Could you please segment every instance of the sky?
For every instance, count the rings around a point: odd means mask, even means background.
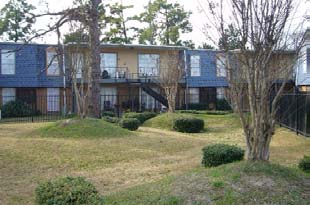
[[[168,2],[177,2],[184,6],[185,10],[193,12],[190,17],[190,21],[193,27],[193,31],[190,33],[180,35],[183,40],[191,40],[195,42],[196,46],[200,45],[204,42],[213,43],[209,41],[203,32],[205,25],[208,20],[206,16],[201,10],[201,5],[204,7],[206,0],[168,0]],[[44,12],[46,9],[46,4],[43,2],[47,2],[50,11],[60,11],[66,8],[71,7],[73,0],[26,0],[37,7],[37,12]],[[143,11],[143,7],[147,4],[149,0],[104,0],[107,2],[119,2],[125,5],[134,5],[134,8],[127,10],[127,15],[132,16],[140,13]],[[296,0],[298,9],[295,15],[293,16],[295,24],[298,24],[302,19],[306,12],[310,16],[310,0]],[[57,39],[55,34],[51,34],[40,39],[36,39],[35,42],[42,43],[57,43]],[[36,22],[35,28],[45,28],[47,24],[50,20],[47,18],[40,20]],[[9,1],[7,0],[0,0],[0,9]],[[69,31],[68,29],[64,27],[63,32]]]

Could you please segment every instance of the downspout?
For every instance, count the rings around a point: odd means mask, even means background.
[[[186,49],[184,50],[184,54],[185,70],[185,81],[186,85],[185,94],[185,109],[188,110],[187,96],[188,94],[188,70],[187,66],[188,68],[187,61],[187,56]]]
[[[64,111],[63,110],[64,114],[65,116],[66,114],[67,108],[66,93],[66,73],[65,69],[66,71],[65,66],[65,47],[63,43],[62,48],[63,52],[62,53],[62,57],[63,61],[62,62],[63,66],[62,64],[63,70],[63,95],[64,109],[63,107]]]

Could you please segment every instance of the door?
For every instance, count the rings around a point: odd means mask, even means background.
[[[101,110],[109,110],[114,108],[117,102],[117,91],[116,87],[102,87],[100,92],[101,96],[100,102],[101,106]]]
[[[47,88],[47,111],[50,112],[58,112],[60,109],[60,95],[59,97],[60,93],[59,88]]]
[[[101,72],[106,71],[108,72],[108,76],[111,78],[115,78],[116,77],[117,59],[117,54],[115,53],[101,53],[101,60],[100,64]]]

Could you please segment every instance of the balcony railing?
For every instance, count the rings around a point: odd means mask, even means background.
[[[158,76],[159,72],[157,68],[139,68],[139,73],[129,73],[127,67],[106,67],[101,74],[101,78],[104,79],[116,79],[114,80],[121,79],[131,80],[148,79],[154,79],[158,78]]]

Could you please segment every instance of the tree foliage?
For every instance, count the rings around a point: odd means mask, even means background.
[[[229,24],[227,28],[226,27],[222,33],[218,43],[219,48],[223,50],[230,50],[239,49],[241,45],[240,31],[235,27],[234,28],[233,24]]]
[[[159,42],[164,45],[181,45],[182,43],[180,40],[180,34],[190,32],[192,31],[192,27],[189,21],[189,17],[191,12],[187,11],[178,3],[168,3],[167,0],[156,0],[153,2],[149,2],[147,6],[145,7],[145,11],[138,16],[134,18],[147,26],[141,29],[137,29],[139,39],[139,43],[145,44],[149,44],[153,45]]]
[[[7,38],[7,40],[11,40],[15,42],[22,40],[23,40],[32,33],[32,25],[34,24],[35,20],[32,13],[35,8],[32,4],[28,4],[26,0],[9,0],[9,2],[1,9],[0,14],[0,36],[5,35]]]
[[[104,42],[113,43],[123,43],[127,44],[131,43],[134,39],[135,38],[128,33],[134,29],[132,27],[128,27],[128,22],[132,20],[132,17],[125,17],[124,12],[124,11],[128,9],[133,8],[133,5],[124,6],[124,5],[117,3],[114,4],[109,4],[105,6],[109,9],[109,13],[105,13],[104,16],[101,17],[101,21],[105,22],[105,23],[109,29],[103,33],[103,37],[102,41]]]

